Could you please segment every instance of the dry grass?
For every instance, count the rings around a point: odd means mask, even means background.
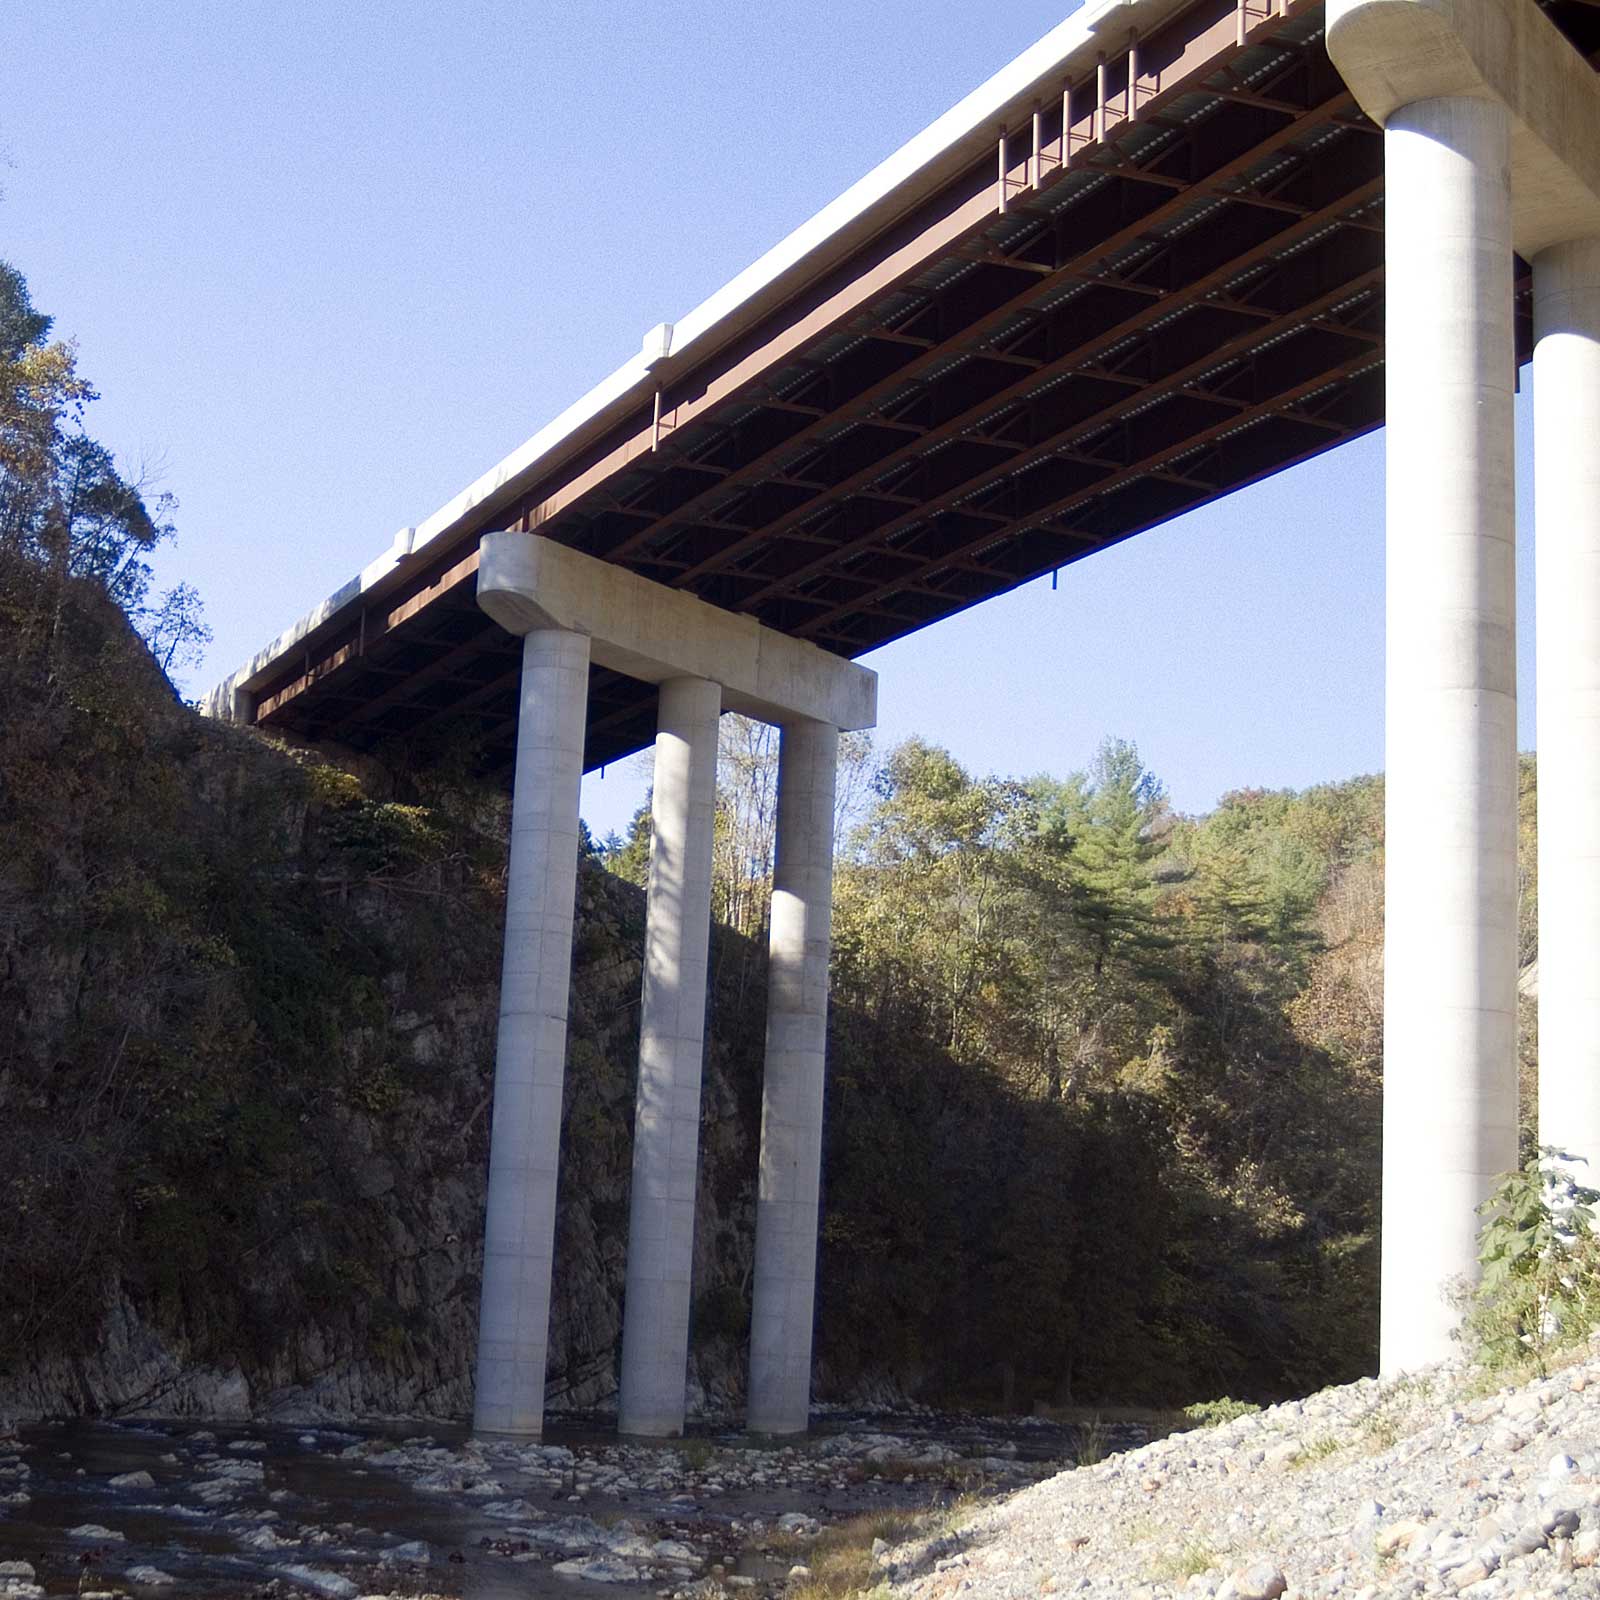
[[[1154,1517],[1149,1515],[1137,1515],[1125,1520],[1120,1529],[1121,1539],[1123,1543],[1130,1547],[1138,1544],[1150,1542],[1158,1538],[1167,1531],[1165,1525]]]
[[[1370,1408],[1356,1419],[1356,1426],[1370,1451],[1380,1453],[1389,1449],[1425,1424],[1433,1415],[1434,1380],[1405,1377],[1390,1385]]]
[[[1299,1452],[1289,1464],[1291,1470],[1304,1469],[1340,1451],[1346,1443],[1335,1434],[1326,1433],[1308,1438],[1300,1447]]]
[[[869,1594],[885,1580],[871,1553],[874,1541],[880,1538],[893,1545],[926,1532],[930,1514],[895,1511],[867,1513],[827,1527],[820,1536],[807,1542],[803,1552],[796,1550],[796,1557],[810,1569],[811,1576],[789,1590],[790,1600],[849,1600]],[[932,1517],[947,1515],[935,1512]]]
[[[1192,1540],[1175,1549],[1164,1552],[1150,1566],[1149,1575],[1154,1581],[1180,1585],[1190,1578],[1210,1571],[1219,1564],[1221,1557],[1212,1546],[1202,1540]]]
[[[931,1540],[949,1532],[974,1511],[993,1502],[979,1493],[964,1493],[944,1505],[921,1511],[889,1510],[864,1514],[827,1527],[816,1539],[785,1541],[775,1545],[809,1568],[812,1575],[787,1591],[787,1600],[860,1600],[886,1588],[886,1580],[872,1553],[873,1542],[880,1538],[892,1547],[913,1540]]]

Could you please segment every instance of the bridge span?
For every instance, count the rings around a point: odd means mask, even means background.
[[[1141,0],[1083,9],[695,311],[648,334],[635,358],[425,523],[399,533],[392,551],[229,680],[245,715],[265,726],[362,747],[448,728],[474,737],[490,765],[509,771],[516,727],[517,650],[474,604],[478,541],[486,530],[534,531],[844,655],[858,655],[1377,425],[1382,403],[1382,140],[1328,61],[1318,3]],[[592,767],[650,743],[654,696],[615,673],[594,673],[585,760]]]
[[[487,771],[516,776],[476,1421],[483,1430],[538,1433],[548,1315],[580,774],[656,741],[657,772],[621,1397],[623,1428],[673,1434],[683,1419],[717,714],[746,707],[783,727],[751,1371],[751,1426],[804,1429],[809,1395],[826,1003],[834,748],[839,728],[871,723],[874,681],[849,659],[1389,422],[1389,817],[1383,1364],[1393,1370],[1445,1354],[1454,1317],[1443,1287],[1475,1266],[1475,1203],[1515,1155],[1515,722],[1511,393],[1530,354],[1540,394],[1541,951],[1545,1137],[1600,1160],[1600,487],[1600,5],[1571,0],[1093,0],[685,318],[645,334],[640,353],[215,689],[208,710],[302,738],[372,750],[394,740],[464,739]]]

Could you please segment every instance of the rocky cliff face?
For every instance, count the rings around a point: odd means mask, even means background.
[[[472,941],[478,972],[459,971],[454,984],[398,967],[378,976],[390,1074],[397,1080],[425,1079],[426,1088],[370,1094],[371,1105],[333,1098],[315,1113],[324,1124],[279,1182],[308,1188],[313,1217],[342,1212],[336,1240],[314,1225],[276,1233],[288,1197],[268,1191],[256,1196],[268,1234],[238,1252],[195,1261],[176,1303],[150,1291],[163,1263],[111,1256],[74,1326],[46,1330],[35,1349],[0,1376],[0,1413],[21,1417],[136,1412],[232,1418],[265,1414],[293,1419],[378,1414],[464,1415],[470,1412],[497,999],[494,895],[483,895],[484,937]],[[602,1407],[614,1398],[621,1326],[643,909],[640,892],[589,864],[581,880],[548,1397],[552,1407]],[[726,1408],[742,1395],[758,1116],[758,1056],[739,1013],[712,1032],[706,1067],[704,1153],[697,1223],[698,1323],[690,1392],[699,1404]],[[370,886],[342,902],[344,911],[374,926],[406,917],[404,898]],[[755,987],[750,950],[721,948],[724,991]],[[375,1027],[344,1024],[343,1052],[359,1062]],[[285,1313],[240,1343],[236,1336],[255,1304]],[[338,1294],[326,1280],[340,1274],[354,1292]]]
[[[493,1063],[498,906],[482,894],[483,938],[471,938],[479,970],[419,980],[401,967],[378,975],[388,1071],[400,1083],[426,1079],[426,1090],[383,1092],[357,1073],[357,1099],[330,1093],[315,1111],[317,1134],[259,1198],[257,1237],[232,1260],[205,1256],[174,1302],[150,1291],[162,1261],[107,1258],[75,1326],[52,1328],[0,1378],[0,1413],[28,1416],[139,1411],[220,1418],[418,1413],[439,1416],[470,1413]],[[616,1393],[624,1272],[643,907],[639,891],[591,865],[581,875],[555,1281],[549,1405],[604,1406]],[[758,1058],[740,1013],[714,1027],[707,1057],[704,1150],[695,1245],[700,1321],[690,1390],[701,1405],[732,1406],[743,1392],[742,1318],[747,1317],[754,1196]],[[406,917],[404,896],[369,887],[344,902],[344,911],[374,926]],[[310,1195],[312,1217],[340,1211],[336,1239],[304,1228],[278,1232],[294,1188]],[[330,1077],[347,1079],[375,1030],[347,1022]],[[720,949],[725,990],[754,988],[749,949]],[[233,1337],[257,1306],[271,1318],[242,1342]],[[349,1294],[325,1281],[346,1276]]]
[[[81,594],[71,618],[82,637],[63,675],[10,662],[0,681],[0,1097],[0,1414],[31,1416],[149,1410],[185,1415],[463,1413],[470,1410],[503,906],[503,803],[430,777],[403,790],[376,766],[356,773],[200,718],[174,702],[109,607]],[[553,1406],[602,1405],[615,1391],[623,1282],[643,922],[643,894],[587,861],[580,878],[549,1398]],[[741,1390],[758,1126],[762,961],[749,945],[725,935],[715,943],[716,992],[708,1054],[697,1244],[696,1398],[730,1403]]]

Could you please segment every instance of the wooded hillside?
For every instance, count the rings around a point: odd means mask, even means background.
[[[861,1190],[829,1182],[824,1257],[872,1267],[829,1284],[828,1339],[848,1327],[939,1382],[1025,1399],[1292,1391],[1367,1369],[1374,1351],[1382,1009],[1382,782],[1368,777],[1299,792],[1238,791],[1205,817],[1178,817],[1131,744],[1108,739],[1083,773],[978,779],[942,750],[913,739],[877,761],[859,745],[846,748],[847,840],[836,887],[835,1025],[843,1040],[873,1034],[868,1071],[897,1076],[895,1132],[855,1109],[861,1070],[849,1049],[836,1053],[830,1088],[830,1146],[877,1175]],[[725,721],[718,900],[760,936],[776,744],[757,728]],[[649,840],[646,810],[627,839],[608,841],[608,864],[642,884]],[[1526,763],[1525,928],[1533,930],[1532,761]],[[872,1286],[859,1303],[838,1287],[847,1280]]]

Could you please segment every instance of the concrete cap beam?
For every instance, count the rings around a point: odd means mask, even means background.
[[[1432,99],[1465,98],[1499,100],[1511,114],[1512,227],[1514,248],[1527,259],[1552,244],[1600,233],[1600,83],[1595,72],[1533,0],[1327,0],[1328,52],[1365,112],[1381,125],[1401,106]]]
[[[486,534],[479,549],[478,602],[489,615],[514,634],[526,634],[538,628],[557,628],[589,635],[593,662],[647,683],[692,676],[722,685],[724,708],[779,725],[804,717],[844,730],[866,729],[876,724],[877,675],[869,669],[736,614],[540,536],[515,531]]]

